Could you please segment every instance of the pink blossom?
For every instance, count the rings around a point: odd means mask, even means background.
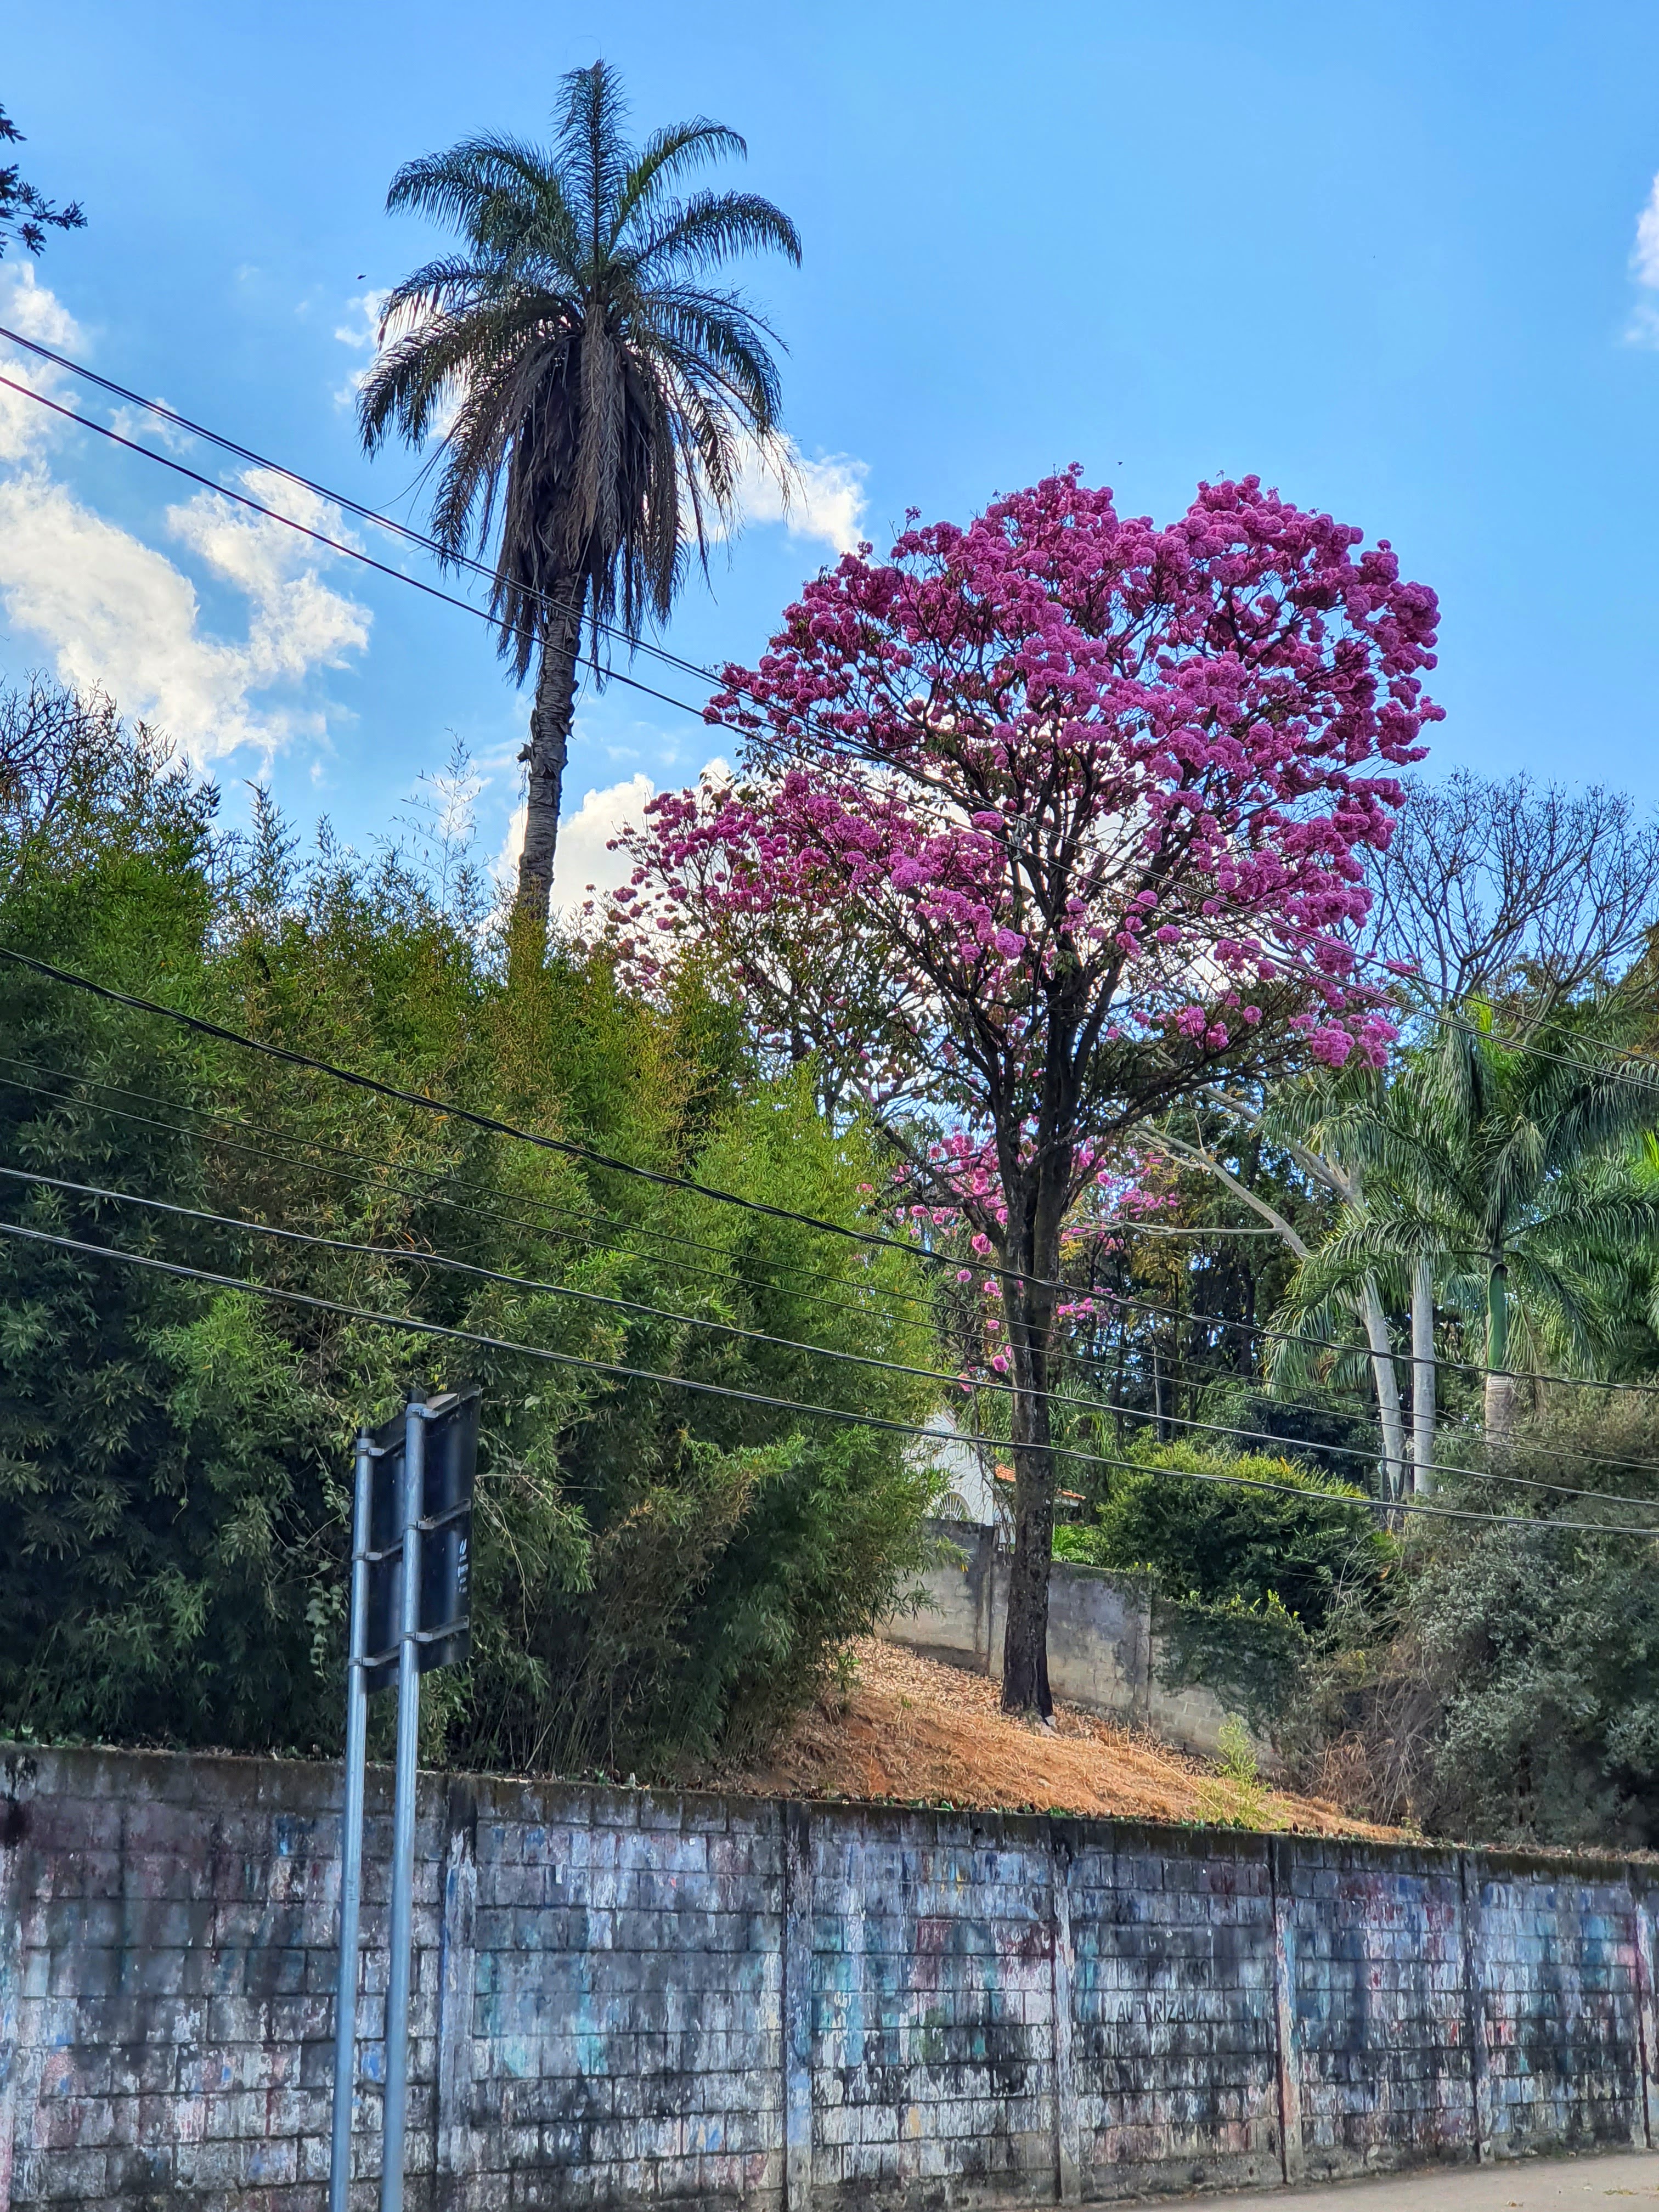
[[[736,781],[653,799],[645,829],[619,841],[635,861],[629,941],[669,915],[669,941],[631,969],[654,991],[683,945],[714,945],[776,1040],[795,1040],[847,1075],[848,1100],[927,1131],[889,1197],[911,1230],[962,1228],[973,1254],[1028,1252],[1035,1223],[1051,1249],[1079,1218],[1097,1235],[1158,1194],[1158,1170],[1132,1153],[1138,1116],[1294,1055],[1304,1065],[1380,1064],[1394,1038],[1386,996],[1355,965],[1352,939],[1370,909],[1365,860],[1388,847],[1407,768],[1442,712],[1424,692],[1437,641],[1434,593],[1402,575],[1395,551],[1331,516],[1298,508],[1253,477],[1206,483],[1170,524],[1126,514],[1073,468],[996,501],[963,526],[910,518],[884,560],[865,546],[806,583],[756,668],[729,667],[708,714],[743,754]]]

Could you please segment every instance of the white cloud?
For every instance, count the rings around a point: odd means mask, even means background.
[[[191,450],[196,442],[189,432],[141,407],[123,405],[114,408],[110,416],[111,427],[122,437],[162,447],[180,456]],[[157,394],[153,404],[168,408],[169,403]]]
[[[391,294],[386,289],[372,289],[367,293],[350,298],[346,304],[344,321],[337,326],[333,334],[337,340],[356,350],[376,350],[380,319]]]
[[[373,289],[347,301],[343,320],[334,328],[334,338],[355,352],[366,353],[369,358],[352,372],[334,395],[337,405],[353,405],[367,378],[379,346],[380,319],[391,293],[384,289]]]
[[[80,327],[50,289],[39,283],[34,269],[27,263],[15,265],[7,271],[8,289],[5,302],[6,320],[26,336],[60,351],[70,351],[81,339]]]
[[[79,326],[50,290],[39,283],[33,268],[27,264],[0,271],[0,319],[21,333],[63,352],[75,352],[82,341]],[[48,440],[56,422],[47,410],[15,390],[0,386],[0,462],[18,460],[39,450]],[[8,360],[6,374],[31,390],[56,396],[64,383],[63,373],[52,365],[27,356]]]
[[[1639,215],[1631,261],[1632,275],[1636,283],[1650,295],[1659,295],[1659,175],[1655,176],[1648,202]],[[1659,346],[1659,297],[1648,297],[1638,301],[1626,336],[1634,343]]]
[[[864,535],[866,463],[843,454],[808,459],[788,438],[777,440],[775,458],[768,455],[756,441],[746,443],[739,474],[738,503],[744,521],[760,524],[784,524],[791,538],[818,541],[837,552],[854,550]]]
[[[586,793],[578,811],[562,819],[556,854],[551,902],[555,911],[574,916],[591,892],[602,897],[627,884],[632,871],[627,854],[606,849],[624,829],[640,824],[657,789],[649,777],[641,772],[624,781]],[[504,842],[493,866],[497,881],[509,890],[515,884],[526,829],[526,808],[521,801],[513,813]],[[722,758],[715,757],[702,770],[702,780],[720,782],[731,781],[731,769]]]
[[[298,734],[321,735],[324,718],[293,694],[315,670],[338,666],[368,641],[369,612],[321,580],[317,548],[276,521],[229,507],[205,491],[167,514],[169,532],[216,581],[229,586],[247,602],[245,635],[235,639],[205,631],[195,582],[173,560],[88,507],[51,471],[59,431],[53,417],[18,394],[1,392],[0,445],[0,595],[12,629],[30,633],[45,645],[64,682],[106,690],[124,712],[154,721],[198,763],[251,746],[268,753]],[[73,320],[27,267],[9,271],[0,300],[4,320],[65,349],[85,343]],[[340,536],[341,520],[324,501],[255,470],[243,477],[244,487],[312,526]],[[56,374],[47,367],[27,376],[35,389],[51,390]]]

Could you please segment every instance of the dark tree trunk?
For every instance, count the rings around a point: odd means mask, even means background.
[[[1052,1386],[1052,1354],[1063,1194],[1041,1192],[1035,1206],[1036,1229],[1030,1238],[1010,1236],[1010,1252],[1021,1252],[1029,1276],[1006,1280],[1004,1301],[1014,1391],[1011,1429],[1015,1480],[1014,1547],[1011,1566],[1005,1636],[1001,1701],[1004,1711],[1050,1717],[1053,1708],[1047,1663],[1047,1635],[1057,1480],[1048,1393]]]
[[[530,720],[530,737],[520,757],[527,765],[526,833],[520,866],[516,902],[517,915],[544,933],[550,911],[563,779],[573,717],[580,639],[580,617],[579,612],[556,614],[550,619],[543,641],[535,699]],[[548,589],[549,599],[562,600],[568,587],[556,582]]]
[[[1013,1454],[1015,1480],[1014,1547],[1011,1566],[1005,1637],[1001,1701],[1004,1711],[1035,1712],[1047,1718],[1054,1709],[1047,1664],[1047,1636],[1056,1486],[1050,1443],[1049,1408],[1045,1401],[1028,1398],[1023,1390],[1013,1401]],[[1034,1376],[1040,1372],[1047,1388],[1047,1357],[1029,1363]]]

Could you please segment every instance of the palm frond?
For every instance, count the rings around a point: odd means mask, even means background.
[[[623,132],[627,110],[618,75],[601,58],[588,68],[569,71],[562,80],[563,101],[556,141],[560,158],[556,166],[563,179],[577,221],[597,268],[606,239],[611,234],[612,211],[621,198],[631,160]]]
[[[493,199],[516,199],[527,208],[538,204],[548,173],[536,149],[525,142],[502,134],[477,134],[441,153],[410,161],[397,172],[386,195],[387,213],[412,212],[474,237],[480,210]]]
[[[630,164],[617,202],[611,238],[613,247],[638,218],[650,215],[659,196],[685,172],[723,155],[740,160],[746,158],[747,143],[733,130],[701,116],[654,132]]]
[[[635,270],[641,274],[664,264],[711,270],[743,253],[771,249],[799,266],[803,250],[796,227],[774,204],[757,194],[730,192],[722,194],[705,193],[665,210],[662,219],[629,255]]]

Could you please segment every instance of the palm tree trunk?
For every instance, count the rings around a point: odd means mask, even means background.
[[[1386,1317],[1374,1279],[1367,1274],[1362,1285],[1361,1310],[1370,1352],[1382,1445],[1385,1495],[1390,1499],[1397,1498],[1405,1488],[1405,1437],[1398,1379],[1390,1344]]]
[[[1507,1443],[1513,1431],[1515,1390],[1513,1376],[1498,1371],[1509,1366],[1507,1268],[1501,1260],[1493,1262],[1489,1275],[1486,1358],[1487,1370],[1484,1396],[1484,1419],[1488,1445]]]
[[[580,640],[580,605],[573,612],[558,612],[550,617],[544,636],[529,739],[520,757],[527,765],[526,833],[520,862],[516,912],[544,933],[549,918],[563,780],[573,718]],[[548,593],[556,603],[563,599],[566,587],[556,582]]]
[[[1413,1264],[1411,1297],[1411,1324],[1413,1364],[1413,1421],[1412,1448],[1414,1492],[1422,1496],[1436,1489],[1434,1470],[1437,1372],[1434,1359],[1433,1284],[1431,1263],[1427,1256],[1419,1256]]]

